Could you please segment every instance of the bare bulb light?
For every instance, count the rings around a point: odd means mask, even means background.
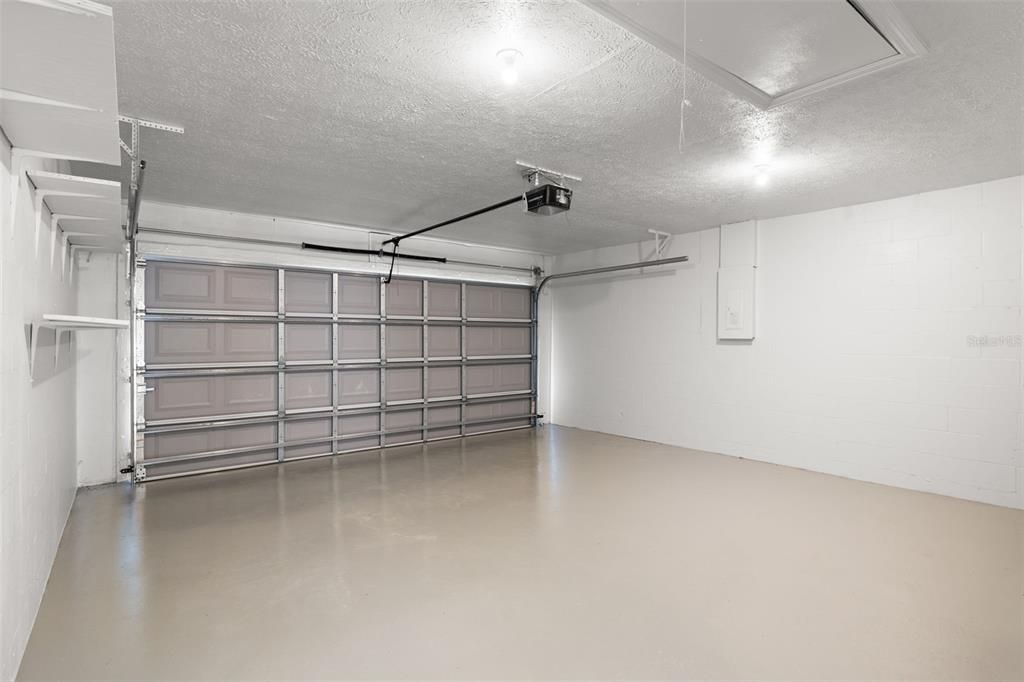
[[[505,48],[497,52],[496,56],[501,66],[501,73],[502,81],[508,86],[515,85],[518,81],[518,63],[523,55],[519,50],[512,48]]]

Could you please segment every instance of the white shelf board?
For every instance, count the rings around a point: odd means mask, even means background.
[[[116,222],[120,221],[121,213],[121,186],[119,182],[39,170],[29,170],[28,175],[36,189],[36,193],[43,196],[46,204],[53,213],[94,217],[107,219]]]
[[[30,331],[30,376],[34,376],[35,360],[40,330],[45,328],[55,330],[54,357],[54,367],[58,365],[61,336],[65,332],[71,332],[85,330],[104,329],[125,330],[129,329],[129,321],[118,319],[56,314],[44,314],[40,319],[32,323]]]
[[[59,158],[120,165],[116,75],[112,12],[110,8],[87,0],[3,0],[0,6],[0,124],[14,147]]]
[[[118,182],[32,169],[27,174],[35,188],[36,225],[39,230],[43,202],[47,206],[67,238],[68,243],[80,246],[98,245],[106,248],[117,247],[124,238],[121,217],[121,190]]]
[[[55,329],[127,329],[130,321],[113,318],[104,318],[83,316],[52,314],[43,314],[40,325]]]

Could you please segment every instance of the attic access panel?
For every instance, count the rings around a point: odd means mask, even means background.
[[[684,56],[683,25],[687,22],[686,63],[712,81],[761,108],[768,109],[905,62],[925,52],[923,45],[890,0],[701,0],[687,0],[684,17],[684,0],[583,0],[596,11],[681,62]]]

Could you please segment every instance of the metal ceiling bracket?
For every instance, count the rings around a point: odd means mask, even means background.
[[[119,122],[130,124],[130,144],[121,139],[119,140],[121,148],[131,161],[131,170],[128,201],[129,209],[127,236],[130,239],[134,237],[134,229],[137,225],[138,196],[140,187],[140,176],[142,167],[140,129],[146,128],[178,134],[184,134],[184,127],[123,115],[118,115]]]
[[[515,164],[520,167],[521,174],[528,183],[534,186],[539,186],[545,178],[564,187],[566,180],[577,182],[583,182],[581,177],[550,169],[544,168],[528,162],[516,159]]]
[[[655,240],[655,255],[657,258],[661,258],[671,239],[672,235],[669,233],[652,229],[648,229],[647,232],[653,235]]]

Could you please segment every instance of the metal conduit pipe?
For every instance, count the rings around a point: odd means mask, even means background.
[[[536,403],[539,395],[539,297],[544,286],[550,281],[560,279],[600,274],[668,265],[686,262],[690,259],[687,256],[668,258],[568,272],[552,274],[541,279],[537,287],[533,290],[532,303],[533,316],[532,333],[532,347],[534,356],[532,384],[534,392],[534,400],[533,413],[539,412],[539,407]],[[533,423],[536,427],[536,417]]]

